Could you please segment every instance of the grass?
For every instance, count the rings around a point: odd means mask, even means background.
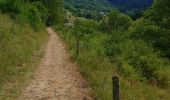
[[[112,83],[111,78],[114,74],[115,75],[119,76],[120,80],[120,94],[121,100],[169,100],[170,96],[170,93],[169,88],[165,89],[162,89],[155,86],[150,85],[146,82],[141,82],[134,79],[136,78],[140,78],[139,76],[135,76],[125,77],[119,73],[119,72],[114,64],[110,62],[110,59],[109,59],[105,56],[104,51],[103,41],[109,37],[109,35],[104,33],[96,32],[92,33],[94,34],[90,34],[81,40],[80,47],[80,55],[77,57],[75,57],[75,46],[76,42],[74,35],[71,33],[72,29],[68,29],[70,30],[66,33],[67,35],[65,39],[65,31],[60,30],[60,37],[68,44],[70,52],[77,63],[80,67],[80,71],[82,75],[86,78],[90,85],[96,98],[96,100],[112,100]]]
[[[26,25],[21,25],[16,21],[14,21],[7,16],[2,14],[0,14],[0,63],[0,100],[15,100],[21,94],[21,90],[25,83],[31,76],[36,66],[39,62],[41,57],[42,57],[43,48],[45,45],[48,36],[45,30],[43,29],[40,31],[35,31],[31,28],[25,24]]]

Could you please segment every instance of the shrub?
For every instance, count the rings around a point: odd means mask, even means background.
[[[37,6],[35,6],[31,4],[29,5],[28,5],[24,7],[25,11],[21,14],[20,13],[20,17],[24,17],[29,24],[35,29],[37,30],[41,28],[43,24],[40,13],[36,7]]]
[[[155,76],[158,70],[163,69],[167,66],[167,64],[166,60],[159,56],[159,53],[155,51],[152,47],[145,42],[141,40],[136,40],[126,39],[122,38],[125,36],[118,36],[112,35],[115,36],[110,39],[112,40],[107,41],[106,44],[107,44],[106,47],[105,52],[106,50],[106,55],[110,57],[113,62],[118,66],[118,68],[120,71],[124,76],[128,76],[130,73],[134,73],[133,67],[134,68],[136,73],[138,73],[141,77],[145,77],[148,80],[156,79],[164,81],[161,84],[166,84],[167,80],[165,78],[167,75],[160,77]],[[154,84],[160,84],[159,81],[158,81]]]
[[[37,2],[33,2],[32,5],[34,5],[37,9],[41,18],[43,21],[43,23],[46,23],[47,20],[49,15],[48,10],[42,2],[38,1]]]
[[[0,10],[4,13],[9,13],[12,17],[16,17],[14,16],[21,13],[23,9],[22,8],[22,4],[23,4],[22,0],[7,0],[3,2],[2,2],[0,6]]]
[[[0,7],[2,12],[4,13],[8,13],[13,19],[21,21],[19,22],[22,23],[29,23],[33,28],[37,30],[41,28],[39,27],[42,27],[42,23],[43,23],[42,19],[45,20],[46,14],[46,10],[42,3],[41,2],[27,3],[22,0],[8,0],[6,1],[2,3],[1,3]]]
[[[133,23],[131,27],[130,26],[129,30],[131,34],[131,38],[133,39],[137,39],[135,40],[141,39],[150,44],[158,50],[161,51],[162,54],[161,55],[165,56],[170,58],[170,54],[169,49],[170,51],[170,44],[169,46],[170,40],[170,34],[169,30],[168,30],[164,28],[161,27],[167,27],[168,25],[169,24],[165,23],[165,26],[159,26],[157,25],[153,22],[147,19],[142,18],[140,19],[139,19]]]

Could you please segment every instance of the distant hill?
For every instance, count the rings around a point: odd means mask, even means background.
[[[150,6],[151,6],[151,5],[153,2],[153,0],[106,0],[114,7],[115,7],[124,12],[133,11],[137,11],[135,10],[141,11],[139,10],[144,10]]]
[[[65,3],[64,1],[66,9],[74,10],[78,9],[93,10],[103,11],[107,11],[112,8],[111,7],[111,6],[107,0],[65,0]]]
[[[117,8],[124,12],[131,11],[139,10],[143,10],[147,8],[152,4],[153,0],[65,0],[65,7],[68,8],[73,8],[71,9],[78,8],[83,8],[87,9],[96,10],[108,11],[108,8],[109,10],[112,6],[113,7]]]
[[[136,18],[140,16],[141,16],[141,12],[148,8],[152,4],[153,0],[65,0],[65,8],[72,12],[74,15],[82,17],[91,18],[89,19],[93,18],[94,20],[95,16],[99,16],[101,12],[107,12],[111,11],[114,8],[118,9],[123,12],[128,13],[131,17],[135,19]]]
[[[66,9],[72,12],[73,14],[73,15],[81,17],[85,17],[89,19],[101,19],[99,18],[95,18],[97,17],[95,16],[100,17],[100,13],[103,12],[109,12],[112,8],[110,4],[105,0],[65,0],[64,4]]]

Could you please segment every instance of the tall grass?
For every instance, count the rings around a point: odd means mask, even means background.
[[[121,100],[168,100],[170,97],[170,88],[164,89],[159,88],[156,86],[149,85],[147,82],[138,80],[138,78],[142,78],[140,76],[134,75],[127,77],[121,74],[114,63],[110,62],[110,59],[105,56],[103,42],[110,37],[110,36],[111,35],[98,32],[94,32],[93,34],[89,34],[81,40],[80,45],[80,53],[78,57],[74,56],[76,55],[76,39],[73,33],[71,28],[68,29],[64,29],[60,31],[60,37],[68,44],[70,53],[79,66],[81,74],[86,78],[90,85],[96,98],[96,100],[112,100],[112,83],[111,79],[112,75],[118,75],[120,79],[120,94]],[[131,68],[125,63],[124,66],[130,71],[128,72],[132,72]]]
[[[46,41],[48,36],[45,30],[43,29],[42,29],[38,31],[34,31],[29,25],[25,24],[20,25],[18,22],[14,21],[6,15],[0,14],[0,63],[0,100],[14,100],[19,96],[21,91],[21,87],[23,86],[26,80],[30,78],[31,74],[36,67],[35,67],[38,63],[42,55],[43,47]]]

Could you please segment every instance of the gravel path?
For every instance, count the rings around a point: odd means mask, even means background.
[[[23,95],[21,96],[21,100],[92,100],[91,96],[90,95],[90,90],[86,82],[80,74],[77,68],[76,69],[76,64],[71,61],[67,52],[66,47],[64,44],[57,35],[51,28],[48,28],[49,38],[45,53],[45,57],[43,58],[33,77],[28,85],[23,91]]]

